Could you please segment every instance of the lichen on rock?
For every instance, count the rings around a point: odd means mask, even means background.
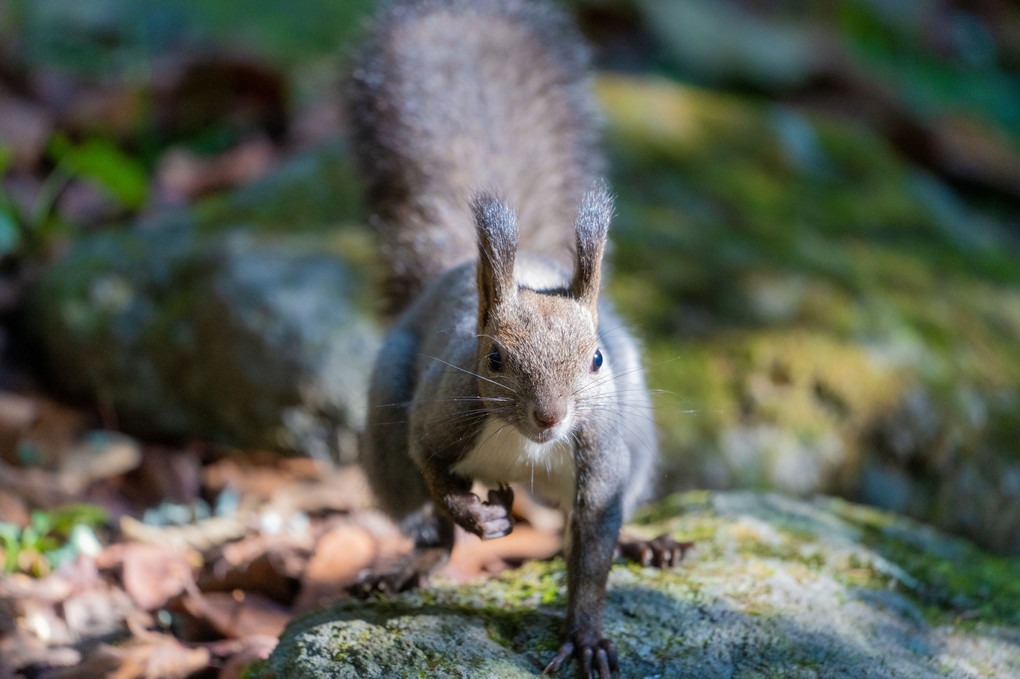
[[[604,632],[618,644],[624,677],[697,678],[728,677],[1002,677],[1020,674],[1020,565],[1016,560],[989,556],[973,546],[906,519],[833,499],[799,501],[771,493],[692,493],[672,497],[647,511],[632,531],[654,533],[663,529],[698,541],[696,549],[679,569],[667,572],[619,564],[611,573]],[[293,621],[260,674],[264,677],[536,677],[558,644],[566,593],[562,560],[529,564],[492,581],[459,587],[440,582],[432,589],[368,601],[346,601]]]

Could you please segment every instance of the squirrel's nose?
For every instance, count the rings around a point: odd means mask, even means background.
[[[564,413],[558,409],[552,408],[539,408],[537,407],[533,409],[533,417],[537,425],[545,430],[553,427],[564,419]]]

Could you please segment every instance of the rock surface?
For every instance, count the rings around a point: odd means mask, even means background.
[[[781,496],[746,493],[691,494],[673,496],[646,515],[638,531],[666,530],[698,541],[688,561],[672,573],[619,565],[611,573],[605,632],[618,644],[624,677],[693,678],[736,677],[1020,677],[1020,561],[989,556],[968,544],[905,519],[828,498],[804,503]],[[534,563],[483,584],[459,587],[444,586],[376,601],[348,601],[293,621],[268,661],[252,668],[251,675],[265,678],[536,677],[557,646],[565,595],[563,563]]]
[[[967,204],[950,186],[901,159],[870,131],[778,104],[765,104],[660,80],[605,76],[596,83],[606,109],[619,195],[609,291],[646,343],[651,387],[655,388],[665,461],[661,487],[664,492],[684,487],[770,487],[793,493],[823,492],[855,498],[965,534],[997,550],[1020,555],[1020,463],[1015,444],[1020,403],[1020,313],[1020,260],[1006,222]]]
[[[357,306],[358,276],[343,258],[309,250],[290,241],[260,242],[248,230],[203,236],[186,223],[149,230],[118,231],[81,239],[66,258],[53,267],[35,293],[32,322],[47,352],[50,373],[64,390],[98,399],[125,429],[153,437],[202,437],[228,444],[275,450],[294,450],[324,458],[352,459],[355,455],[355,431],[364,419],[365,387],[377,344],[376,327]]]

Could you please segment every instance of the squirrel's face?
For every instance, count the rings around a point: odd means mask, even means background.
[[[479,377],[479,391],[487,408],[491,413],[515,426],[524,435],[538,444],[568,438],[589,407],[602,398],[612,369],[598,344],[596,317],[587,306],[563,295],[541,293],[523,288],[517,291],[515,303],[500,308],[479,335],[477,373]]]
[[[576,249],[575,271],[567,286],[542,292],[519,286],[514,274],[518,236],[515,214],[506,204],[488,195],[475,199],[473,208],[479,239],[478,289],[479,293],[478,338],[478,368],[479,390],[488,411],[516,426],[520,432],[535,442],[543,443],[568,437],[588,407],[602,397],[611,367],[598,344],[597,309],[603,255],[612,211],[612,200],[605,185],[598,185],[584,196],[574,225]]]

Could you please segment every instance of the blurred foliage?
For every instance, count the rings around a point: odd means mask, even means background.
[[[108,523],[109,519],[106,510],[96,505],[84,504],[72,504],[49,511],[36,510],[32,512],[29,525],[23,528],[13,524],[0,522],[0,558],[7,573],[21,572],[41,577],[83,552],[95,556],[101,547],[93,530]]]
[[[777,486],[792,492],[844,492],[974,533],[991,531],[999,548],[1016,549],[1017,517],[995,510],[1011,497],[1020,363],[1015,347],[1020,333],[1020,268],[1017,245],[1003,222],[966,204],[946,183],[906,162],[868,128],[782,106],[655,81],[603,76],[597,87],[608,112],[620,214],[614,225],[614,275],[609,288],[648,343],[651,384],[658,389],[666,461],[663,485]],[[866,474],[910,459],[912,481],[890,493]]]
[[[20,207],[0,183],[0,257],[15,254],[37,254],[46,249],[48,243],[58,237],[65,237],[76,230],[76,225],[60,219],[54,214],[55,202],[61,191],[74,179],[81,179],[95,184],[117,203],[127,210],[139,210],[147,201],[150,177],[137,159],[121,151],[112,140],[101,138],[94,138],[78,144],[73,143],[61,134],[55,134],[50,140],[47,154],[53,165],[29,208]],[[8,167],[10,158],[4,147],[0,144],[0,177]]]
[[[1007,50],[1017,46],[999,48],[994,30],[999,29],[1006,35],[1015,30],[1019,17],[1016,9],[1005,8],[1004,22],[997,26],[965,7],[936,17],[941,8],[934,2],[883,2],[876,0],[856,0],[835,3],[835,27],[846,39],[855,57],[870,74],[885,81],[916,110],[932,114],[942,110],[950,112],[965,109],[981,113],[1005,128],[1020,144],[1020,108],[1015,104],[1020,98],[1020,75]],[[932,50],[932,32],[939,30],[941,51]]]
[[[143,206],[147,199],[149,184],[148,175],[137,159],[124,153],[110,140],[99,138],[90,139],[76,145],[63,136],[58,134],[51,139],[49,153],[59,171],[93,181],[126,208],[134,210]]]
[[[1020,408],[1020,246],[1020,181],[1020,9],[1013,3],[949,3],[932,0],[729,0],[564,0],[595,39],[599,65],[629,72],[597,79],[618,200],[610,290],[645,342],[664,440],[663,488],[766,486],[797,492],[841,492],[980,536],[985,543],[1020,553],[1020,512],[999,511],[1020,493],[1016,411]],[[47,143],[46,177],[34,207],[26,211],[0,189],[0,253],[21,252],[29,242],[78,234],[53,214],[54,195],[74,176],[97,186],[129,214],[160,198],[148,185],[173,146],[213,159],[255,134],[266,133],[284,161],[262,179],[199,201],[188,211],[152,210],[138,232],[179,224],[209,236],[244,225],[264,239],[304,232],[312,250],[342,253],[367,280],[377,259],[360,205],[358,180],[345,145],[319,136],[305,147],[290,138],[307,106],[335,100],[342,60],[370,0],[253,0],[243,5],[185,0],[11,0],[0,20],[7,46],[32,73],[66,72],[85,82],[125,86],[123,129],[106,128],[102,117],[84,130],[57,131]],[[165,74],[194,56],[216,52],[251,56],[241,64],[264,78],[262,129],[217,98],[223,87],[192,92],[165,86]],[[278,136],[264,120],[285,117]]]
[[[0,186],[0,259],[16,250],[21,238],[19,220],[17,208]],[[0,178],[4,175],[10,166],[12,159],[12,153],[0,142]]]
[[[344,0],[340,2],[317,0],[250,0],[241,7],[232,3],[208,2],[200,0],[48,0],[10,0],[6,28],[20,37],[23,57],[29,64],[57,66],[87,75],[108,77],[116,73],[145,77],[155,58],[184,47],[195,49],[214,45],[259,52],[270,60],[292,63],[330,53],[357,29],[360,20],[376,3],[370,0]]]

